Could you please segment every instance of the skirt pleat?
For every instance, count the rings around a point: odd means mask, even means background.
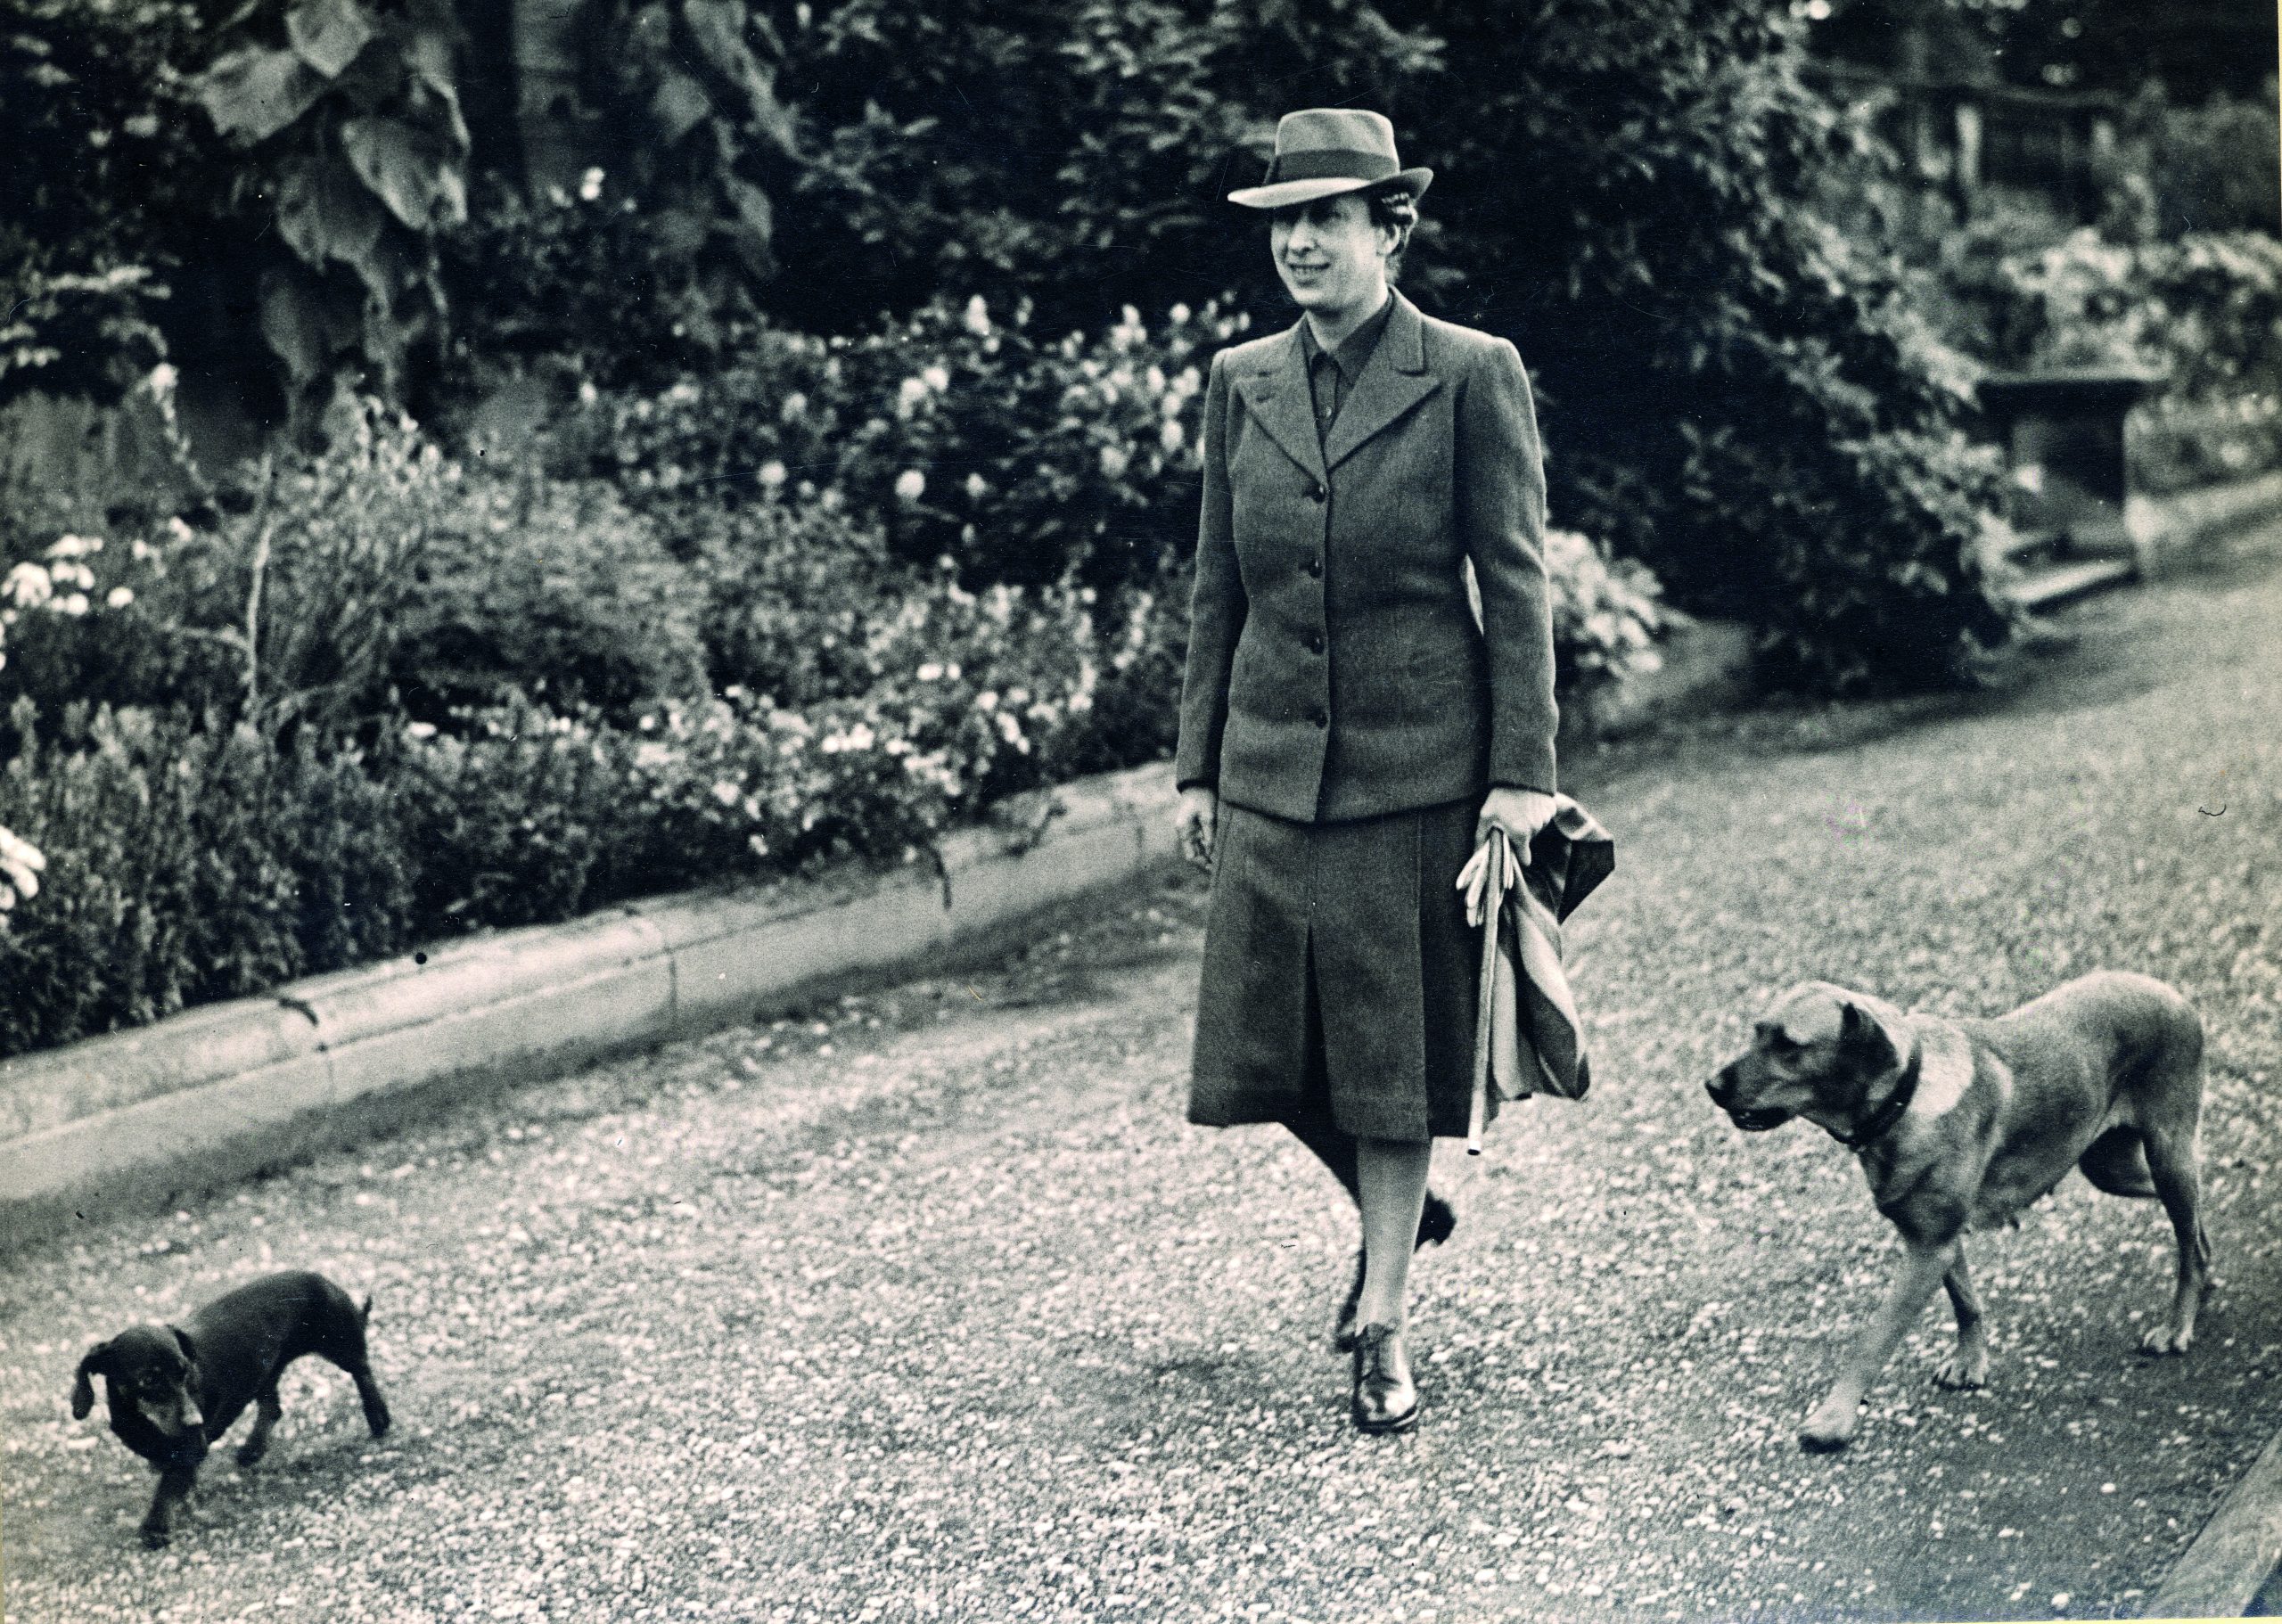
[[[1224,804],[1217,839],[1200,989],[1188,1120],[1210,1127],[1284,1120],[1326,1108],[1339,1128],[1359,1136],[1415,1142],[1467,1132],[1480,933],[1467,925],[1455,879],[1471,853],[1478,804],[1468,800],[1355,822],[1304,824]]]

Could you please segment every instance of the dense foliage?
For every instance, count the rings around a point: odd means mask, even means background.
[[[1439,170],[1406,280],[1427,308],[1513,336],[1540,385],[1556,516],[1653,564],[1684,603],[1746,615],[1768,627],[1774,674],[1831,687],[1950,679],[2005,628],[1973,565],[1976,508],[1991,501],[1987,465],[1958,443],[1959,389],[1933,367],[1896,282],[1863,262],[1802,205],[1809,176],[1837,159],[1852,136],[1802,84],[1789,26],[1746,0],[1554,8],[1408,0],[1323,8],[1140,5],[910,7],[890,0],[845,0],[785,30],[785,83],[809,85],[821,138],[779,220],[823,275],[784,280],[766,298],[797,325],[841,332],[876,308],[907,308],[948,283],[1030,298],[1047,324],[1168,295],[1198,303],[1233,285],[1254,316],[1285,321],[1257,221],[1234,217],[1219,194],[1259,174],[1258,137],[1289,104],[1357,102],[1391,113],[1410,157]]]

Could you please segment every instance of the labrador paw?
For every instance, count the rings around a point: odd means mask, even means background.
[[[2147,1357],[2164,1357],[2184,1355],[2192,1346],[2193,1333],[2191,1329],[2160,1326],[2147,1333],[2139,1343],[2139,1352]]]
[[[146,1523],[140,1528],[139,1535],[142,1545],[147,1549],[155,1550],[164,1548],[170,1544],[170,1530],[164,1526],[156,1526]]]
[[[1951,1390],[1978,1390],[1987,1387],[1988,1357],[1985,1352],[1971,1355],[1955,1353],[1943,1358],[1934,1368],[1933,1378],[1937,1384]]]
[[[265,1456],[267,1450],[267,1440],[250,1440],[236,1449],[234,1457],[237,1464],[243,1468],[250,1468],[255,1465]]]
[[[1800,1448],[1810,1453],[1833,1453],[1845,1449],[1852,1440],[1858,1426],[1858,1416],[1851,1411],[1840,1415],[1829,1413],[1826,1409],[1815,1412],[1802,1427],[1798,1434]]]

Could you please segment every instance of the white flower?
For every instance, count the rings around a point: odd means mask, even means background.
[[[976,695],[975,703],[977,709],[986,713],[994,712],[998,703],[998,696],[994,690],[983,690]]]
[[[1162,424],[1160,436],[1162,447],[1168,453],[1177,452],[1184,442],[1185,431],[1181,423],[1176,419],[1168,419]]]
[[[903,472],[897,479],[894,488],[896,496],[907,502],[916,502],[925,491],[925,476],[917,469],[909,469]]]
[[[947,662],[944,670],[944,674],[947,679],[956,681],[961,678],[962,671],[960,664],[956,661]]]
[[[168,521],[168,530],[177,542],[189,542],[194,538],[194,531],[185,521],[177,515]]]
[[[54,559],[63,560],[81,558],[101,551],[105,544],[101,537],[66,535],[61,537],[47,549],[46,556]]]
[[[737,805],[742,794],[740,787],[733,782],[726,780],[717,781],[710,790],[716,800],[726,807],[734,807]]]
[[[780,408],[780,418],[787,422],[797,418],[804,413],[808,405],[808,399],[804,393],[797,391],[786,397]]]
[[[32,608],[45,603],[53,595],[53,581],[48,570],[36,563],[26,561],[16,565],[0,584],[0,590],[13,600],[18,608]]]
[[[132,603],[135,595],[130,587],[121,586],[114,587],[106,596],[106,606],[114,610],[122,609]]]
[[[604,177],[604,171],[597,167],[587,168],[582,177],[578,194],[584,201],[591,202],[600,196]]]
[[[1120,478],[1125,472],[1129,462],[1129,455],[1121,447],[1106,445],[1100,449],[1100,463],[1103,473],[1112,479]]]
[[[27,899],[37,895],[39,888],[38,874],[47,865],[43,853],[4,826],[0,826],[0,912],[12,906],[19,897]]]
[[[149,387],[154,398],[163,400],[172,393],[178,381],[177,370],[170,364],[160,363],[150,373],[148,381]]]
[[[908,377],[902,381],[899,388],[896,409],[899,416],[907,418],[915,407],[928,394],[928,384],[920,377]]]
[[[988,483],[979,472],[971,472],[965,483],[965,491],[971,500],[980,501],[989,490]]]
[[[963,323],[966,331],[978,337],[986,337],[991,332],[991,323],[989,316],[987,302],[981,294],[972,296],[965,308]]]
[[[599,398],[599,392],[592,381],[581,381],[579,390],[579,398],[582,404],[591,406]]]
[[[864,750],[871,749],[876,742],[876,736],[867,724],[858,722],[846,735],[846,745],[849,750]]]
[[[1173,306],[1169,313],[1169,318],[1171,324],[1178,325],[1185,324],[1191,317],[1192,313],[1185,302]]]
[[[761,466],[757,475],[759,484],[773,491],[783,485],[788,477],[788,472],[782,461],[771,460]]]
[[[947,391],[950,383],[950,375],[947,368],[938,363],[924,368],[921,375],[923,380],[929,388],[939,393]]]
[[[406,735],[415,740],[424,740],[434,737],[438,730],[434,724],[422,721],[415,721],[406,725]]]

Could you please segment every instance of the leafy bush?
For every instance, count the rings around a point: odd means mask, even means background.
[[[2166,495],[2282,470],[2282,399],[2271,395],[2253,395],[2204,404],[2163,397],[2135,408],[2128,420],[2127,457],[2132,490],[2152,496]]]
[[[252,994],[298,976],[361,962],[405,946],[407,865],[387,789],[365,776],[353,754],[280,749],[250,727],[211,726],[191,712],[73,708],[45,734],[29,702],[19,701],[7,718],[18,747],[0,775],[0,823],[45,855],[39,893],[20,902],[0,931],[0,1053],[12,1053],[160,1018],[188,1005]]]
[[[558,406],[570,400],[582,383],[607,390],[662,390],[685,373],[708,374],[729,361],[752,332],[757,316],[751,276],[700,276],[665,238],[624,179],[596,168],[570,190],[551,189],[531,195],[492,175],[480,178],[467,221],[442,240],[443,275],[454,301],[455,396],[468,401],[509,376],[536,375]]]
[[[328,453],[285,457],[252,472],[250,484],[205,506],[196,526],[178,516],[152,536],[113,545],[94,537],[76,562],[82,576],[78,614],[41,618],[42,646],[0,668],[0,698],[30,697],[46,712],[79,700],[137,708],[177,704],[275,729],[291,724],[339,732],[379,707],[419,587],[416,573],[433,540],[459,522],[466,504],[461,472],[406,421],[367,409]],[[18,580],[44,567],[37,559],[17,561]],[[21,642],[37,629],[29,619],[16,628]]]
[[[125,0],[100,6],[76,0],[15,0],[0,36],[0,284],[8,287],[7,311],[0,316],[0,404],[29,389],[63,397],[113,401],[164,358],[159,330],[178,243],[173,226],[212,213],[217,184],[208,167],[220,148],[209,133],[193,127],[191,104],[166,62],[195,48],[203,29],[195,7],[171,0]]]
[[[467,469],[456,480],[459,500],[411,566],[412,586],[401,601],[384,674],[411,717],[439,722],[453,709],[495,707],[525,694],[558,705],[587,705],[621,718],[643,703],[704,690],[708,677],[701,630],[704,610],[695,577],[669,554],[653,523],[630,509],[607,484]]]
[[[260,335],[284,371],[296,423],[312,427],[319,412],[340,406],[349,378],[364,372],[391,402],[414,398],[415,367],[435,365],[444,336],[445,305],[437,275],[436,233],[465,217],[470,134],[461,112],[454,57],[460,29],[444,0],[267,0],[235,12],[188,90],[219,133],[244,153],[224,170],[234,178],[234,212],[252,226],[239,275],[252,272]]]
[[[2137,144],[2141,146],[2155,235],[2166,240],[2200,233],[2261,232],[2270,235],[2282,232],[2282,199],[2274,182],[2282,164],[2282,129],[2278,129],[2276,82],[2270,77],[2262,97],[2213,94],[2200,106],[2174,106],[2164,101],[2160,85],[2153,86],[2131,118]]]

